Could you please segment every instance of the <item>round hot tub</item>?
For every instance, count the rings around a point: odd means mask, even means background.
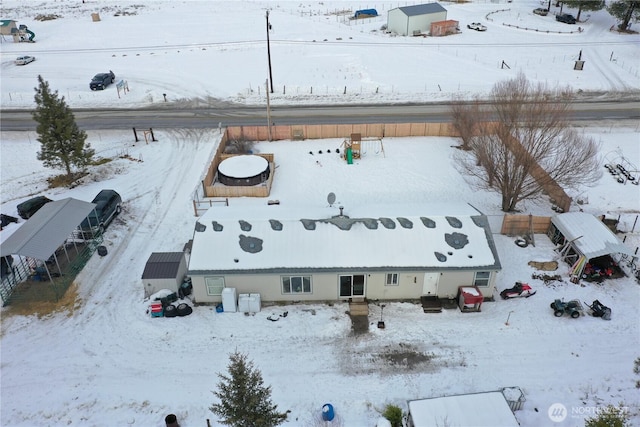
[[[229,186],[253,186],[267,181],[270,175],[270,170],[268,161],[263,157],[255,155],[240,155],[227,158],[218,165],[218,181],[223,184]]]

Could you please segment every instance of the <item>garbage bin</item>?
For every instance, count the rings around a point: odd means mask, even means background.
[[[331,421],[333,420],[335,415],[333,406],[329,403],[326,404],[322,406],[322,417],[323,421]]]
[[[172,414],[170,414],[165,417],[165,421],[166,427],[180,427],[178,421],[177,423],[177,419],[176,415]]]

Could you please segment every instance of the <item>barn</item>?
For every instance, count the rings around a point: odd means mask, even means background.
[[[161,290],[166,289],[173,291],[177,293],[181,284],[183,283],[187,269],[187,262],[185,252],[154,252],[149,257],[144,269],[142,276],[142,280],[144,284],[145,298]]]
[[[430,32],[432,22],[445,21],[447,18],[447,10],[438,3],[428,3],[419,5],[405,6],[396,8],[389,10],[387,21],[387,30],[393,33],[404,36]]]
[[[328,207],[309,209],[265,205],[249,210],[234,206],[210,209],[196,222],[188,272],[193,284],[193,297],[197,303],[220,303],[223,289],[235,288],[238,294],[260,294],[263,301],[270,302],[372,300],[420,300],[424,297],[450,299],[456,298],[460,286],[476,286],[484,298],[492,298],[496,277],[501,267],[486,217],[469,205],[444,205],[431,204],[414,206],[364,206],[349,208]]]

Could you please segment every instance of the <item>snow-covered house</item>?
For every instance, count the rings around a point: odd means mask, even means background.
[[[432,22],[443,21],[447,20],[447,10],[438,3],[428,3],[416,5],[399,7],[389,10],[387,18],[387,30],[402,36],[413,35],[419,33],[429,33]]]
[[[209,209],[196,223],[188,270],[193,286],[193,297],[197,303],[220,303],[223,288],[236,288],[238,293],[261,294],[262,301],[330,301],[363,298],[374,300],[418,299],[422,296],[456,298],[460,286],[477,286],[485,297],[492,298],[496,276],[501,267],[486,217],[469,205],[369,206],[348,209],[333,207],[303,211],[277,205],[248,210],[234,206]]]

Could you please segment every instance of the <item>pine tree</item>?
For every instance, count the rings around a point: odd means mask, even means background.
[[[48,83],[39,74],[38,79],[39,85],[35,90],[35,96],[36,108],[32,115],[37,123],[36,131],[38,135],[37,139],[41,145],[41,151],[38,152],[37,157],[47,167],[65,170],[68,179],[73,181],[72,167],[82,170],[92,162],[95,152],[86,141],[87,136],[85,131],[79,129],[75,121],[75,117],[66,103],[63,97],[59,97],[57,91],[52,92]]]
[[[218,384],[218,391],[212,392],[221,402],[215,403],[208,409],[220,418],[222,424],[234,427],[274,427],[283,423],[287,418],[288,411],[283,413],[277,412],[277,406],[271,402],[271,387],[263,385],[262,373],[247,359],[247,355],[236,351],[230,355],[230,361],[228,367],[228,375],[217,374],[221,381]]]
[[[601,409],[594,417],[588,418],[585,421],[585,427],[630,427],[631,425],[629,421],[630,418],[629,413],[629,409],[622,402],[617,406],[609,405]]]
[[[624,0],[617,0],[617,1],[608,2],[607,9],[610,14],[621,21],[618,27],[620,31],[627,31],[631,22],[638,22],[640,19],[640,1]]]
[[[603,9],[605,6],[604,0],[564,0],[563,3],[565,6],[573,8],[578,8],[578,13],[576,19],[579,23],[582,11],[595,11]]]

